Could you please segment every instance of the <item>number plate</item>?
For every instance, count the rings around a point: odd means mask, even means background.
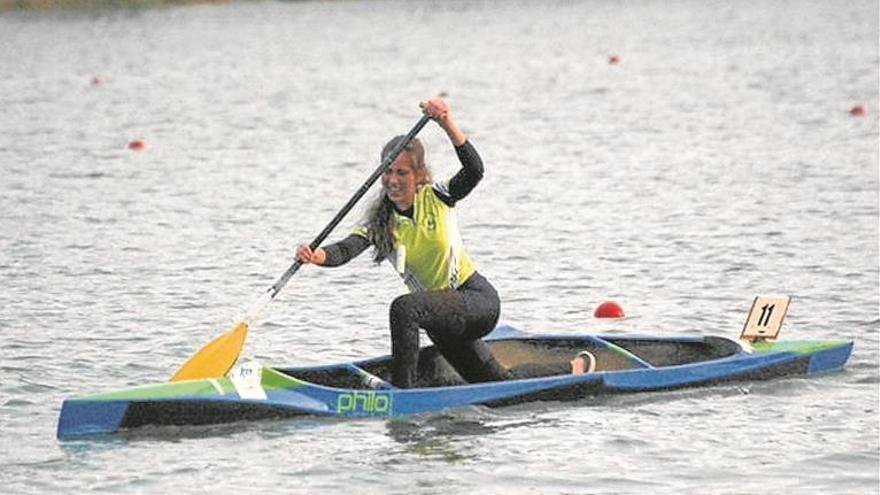
[[[754,300],[743,330],[740,339],[752,342],[763,340],[775,340],[779,334],[791,299],[790,296],[758,296]]]

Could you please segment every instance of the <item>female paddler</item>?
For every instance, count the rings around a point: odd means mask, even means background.
[[[472,383],[501,380],[509,376],[504,368],[498,364],[481,338],[491,332],[499,319],[500,302],[497,292],[487,279],[477,272],[474,263],[463,246],[455,217],[455,206],[470,193],[483,177],[483,163],[477,151],[457,125],[445,100],[434,97],[419,106],[446,132],[463,167],[451,178],[432,182],[431,173],[425,163],[425,151],[419,139],[413,139],[382,176],[382,193],[369,208],[364,222],[342,241],[312,251],[306,243],[298,247],[296,257],[301,262],[330,267],[342,265],[359,255],[371,245],[374,249],[373,259],[377,264],[389,260],[402,276],[410,292],[395,299],[390,306],[390,321],[392,356],[391,381],[396,388],[416,387],[419,351],[419,328],[423,329],[445,358],[465,380]],[[404,136],[398,136],[387,142],[382,151],[383,160]]]

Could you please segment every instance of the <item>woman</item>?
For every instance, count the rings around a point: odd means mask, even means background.
[[[305,244],[298,247],[296,257],[302,262],[325,266],[338,266],[348,262],[372,245],[375,249],[374,262],[391,261],[410,289],[410,293],[397,297],[390,306],[392,353],[391,382],[402,389],[416,386],[419,351],[419,329],[423,328],[444,357],[467,382],[501,381],[510,375],[497,363],[481,338],[491,332],[499,318],[500,300],[494,287],[480,274],[463,246],[457,227],[454,208],[458,201],[466,197],[483,177],[483,165],[478,153],[455,123],[447,103],[438,97],[420,104],[421,109],[442,127],[453,144],[462,167],[451,179],[432,183],[430,172],[424,162],[424,148],[415,138],[387,169],[382,178],[382,194],[369,208],[365,223],[342,241],[313,251]],[[399,135],[386,144],[382,152],[383,160],[403,137]]]

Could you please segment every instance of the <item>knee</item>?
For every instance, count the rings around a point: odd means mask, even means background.
[[[408,322],[414,318],[415,305],[410,293],[396,297],[390,307],[389,316],[393,327],[396,322]]]

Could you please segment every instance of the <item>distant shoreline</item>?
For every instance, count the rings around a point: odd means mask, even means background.
[[[95,8],[130,8],[179,5],[209,3],[224,3],[228,0],[0,0],[0,12],[20,10],[29,11],[69,10]]]

